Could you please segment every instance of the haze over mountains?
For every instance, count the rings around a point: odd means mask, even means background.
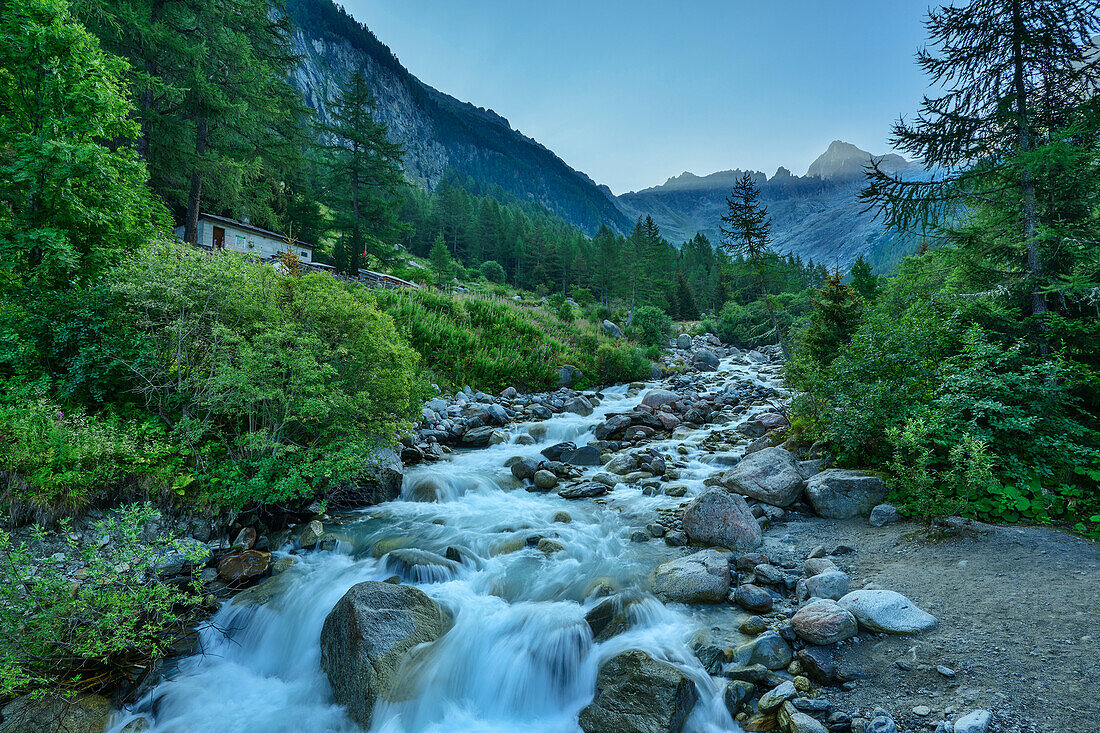
[[[686,172],[658,186],[617,196],[585,174],[572,168],[546,147],[516,130],[499,114],[456,99],[413,77],[380,40],[330,0],[289,0],[287,8],[296,26],[294,44],[303,59],[292,81],[324,122],[342,83],[357,69],[363,69],[378,104],[376,117],[388,125],[392,138],[406,145],[406,173],[416,182],[432,190],[448,175],[476,193],[493,193],[539,204],[591,235],[602,223],[626,234],[637,217],[651,215],[668,241],[678,245],[702,231],[715,245],[720,241],[718,228],[728,194],[742,170],[727,170],[701,176]],[[753,172],[773,219],[773,244],[778,251],[846,269],[860,253],[881,271],[912,249],[911,243],[890,233],[864,213],[856,198],[870,154],[848,143],[835,141],[810,167],[806,176],[796,176],[781,166],[770,179],[762,172]],[[902,157],[890,154],[883,159],[888,168],[897,171],[910,165]]]

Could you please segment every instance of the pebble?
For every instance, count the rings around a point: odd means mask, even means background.
[[[903,671],[907,672],[912,670],[912,666],[909,662],[905,660],[900,659],[895,662],[897,667]]]
[[[928,706],[924,705],[918,705],[913,708],[912,711],[915,715],[922,717],[930,716],[931,710]]]
[[[951,679],[955,678],[956,672],[950,668],[943,665],[939,665],[935,668],[939,674],[946,678]]]

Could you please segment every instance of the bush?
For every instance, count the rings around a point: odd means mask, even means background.
[[[185,468],[164,427],[149,420],[125,420],[109,414],[90,415],[80,408],[66,409],[28,389],[18,389],[9,383],[6,399],[0,403],[0,466],[10,475],[0,496],[0,508],[16,521],[32,516],[51,522],[59,514],[84,508],[96,498],[121,493],[162,493],[187,481]]]
[[[503,267],[496,261],[489,260],[482,263],[479,270],[485,279],[493,283],[504,283],[506,279],[506,274]]]
[[[643,380],[649,378],[651,363],[640,348],[619,342],[618,344],[606,343],[600,345],[596,354],[596,370],[601,383],[629,382]]]
[[[110,537],[108,544],[78,544],[79,533],[62,532],[68,543],[61,560],[35,551],[34,546],[15,541],[0,529],[0,699],[7,699],[28,690],[69,691],[98,691],[120,682],[123,674],[137,666],[148,667],[188,632],[188,615],[199,597],[160,580],[156,567],[168,554],[181,552],[171,535],[158,532],[149,540],[147,526],[159,516],[149,505],[135,505],[116,510],[94,525],[94,537]],[[85,577],[77,584],[55,570],[76,560],[85,568]],[[32,542],[42,541],[46,533],[38,526],[31,535]],[[192,551],[182,553],[190,563],[202,559]]]
[[[669,338],[672,323],[670,317],[660,309],[652,306],[644,306],[636,309],[630,326],[627,330],[627,335],[644,346],[664,346]]]
[[[311,497],[358,478],[365,469],[364,458],[386,443],[418,413],[424,391],[415,353],[401,341],[390,317],[378,311],[372,291],[319,274],[287,278],[265,264],[231,252],[206,253],[180,244],[157,243],[136,254],[111,274],[111,290],[124,301],[125,321],[131,324],[120,340],[132,348],[122,359],[131,373],[135,391],[172,427],[174,436],[195,459],[196,469],[211,485],[216,502],[238,507]]]

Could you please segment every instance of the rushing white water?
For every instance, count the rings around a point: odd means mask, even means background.
[[[418,572],[402,581],[419,587],[450,613],[454,625],[435,643],[417,650],[403,669],[402,702],[379,703],[372,730],[388,733],[475,731],[508,733],[576,731],[579,711],[592,700],[599,662],[630,648],[676,665],[695,681],[700,695],[684,730],[695,733],[739,730],[721,701],[722,684],[709,677],[690,649],[690,640],[708,621],[709,610],[663,605],[650,596],[629,608],[634,622],[629,630],[597,645],[583,617],[597,601],[592,591],[599,585],[645,592],[653,566],[678,554],[662,542],[631,543],[628,533],[654,519],[657,508],[677,506],[684,499],[649,495],[622,485],[598,503],[520,490],[503,464],[511,455],[537,455],[545,446],[570,439],[581,446],[593,439],[590,430],[610,412],[624,411],[638,402],[621,387],[604,392],[604,400],[592,416],[560,415],[543,423],[512,426],[512,437],[527,432],[542,436],[536,445],[505,444],[456,454],[449,461],[412,468],[405,477],[402,499],[342,517],[343,522],[328,528],[340,539],[336,550],[300,553],[296,565],[271,581],[279,589],[267,605],[224,604],[202,636],[202,653],[181,660],[157,687],[114,723],[112,733],[143,717],[153,733],[297,733],[362,731],[334,701],[320,662],[320,631],[326,615],[349,587],[364,580],[382,580],[394,575],[393,565],[371,551],[380,540],[443,554],[447,547],[461,547],[466,560],[457,571]],[[702,429],[656,445],[665,449],[689,446],[681,473],[690,497],[702,489],[702,478],[714,471],[697,447],[710,431]],[[566,549],[548,556],[524,543],[532,533],[558,540]],[[776,386],[748,367],[723,365],[729,381],[748,378]],[[571,514],[571,523],[552,521],[560,510]]]

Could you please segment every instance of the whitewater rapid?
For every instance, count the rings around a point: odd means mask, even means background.
[[[683,553],[660,541],[630,542],[630,532],[654,520],[658,509],[677,507],[685,498],[643,495],[642,489],[621,485],[601,500],[565,500],[553,493],[534,493],[518,488],[504,462],[512,456],[536,456],[547,446],[567,440],[582,445],[593,440],[592,429],[610,413],[631,409],[646,392],[618,387],[603,391],[603,400],[591,416],[558,415],[545,422],[510,425],[511,442],[483,449],[457,452],[446,461],[418,466],[407,471],[400,500],[337,516],[325,532],[339,539],[335,550],[300,552],[295,565],[266,583],[277,583],[273,597],[265,605],[224,604],[201,634],[200,652],[173,663],[160,683],[116,719],[109,733],[133,733],[145,721],[151,733],[363,733],[335,702],[320,663],[320,631],[326,615],[352,584],[395,576],[394,566],[375,547],[414,547],[442,554],[449,547],[461,548],[466,561],[455,572],[434,568],[401,580],[420,588],[449,613],[452,625],[438,641],[416,652],[403,670],[398,702],[383,702],[375,709],[373,731],[380,733],[549,733],[578,731],[577,714],[592,700],[599,662],[628,649],[638,649],[678,667],[696,682],[700,698],[683,729],[689,733],[740,731],[722,703],[723,681],[710,678],[691,650],[691,641],[710,621],[715,609],[662,604],[648,594],[648,578],[656,565]],[[602,643],[594,642],[584,615],[600,600],[594,591],[602,586],[645,594],[644,600],[631,606],[632,627]],[[715,470],[699,445],[715,427],[710,426],[651,444],[686,461],[679,480],[691,498],[703,489],[702,480]],[[779,382],[751,367],[723,362],[721,376],[730,382],[747,379],[778,388]],[[525,544],[532,533],[554,539],[566,548],[549,556]],[[524,433],[540,436],[536,445],[517,445],[514,439]],[[764,408],[750,410],[717,429],[726,430]],[[554,521],[564,510],[572,521]],[[429,494],[435,501],[415,501]]]

